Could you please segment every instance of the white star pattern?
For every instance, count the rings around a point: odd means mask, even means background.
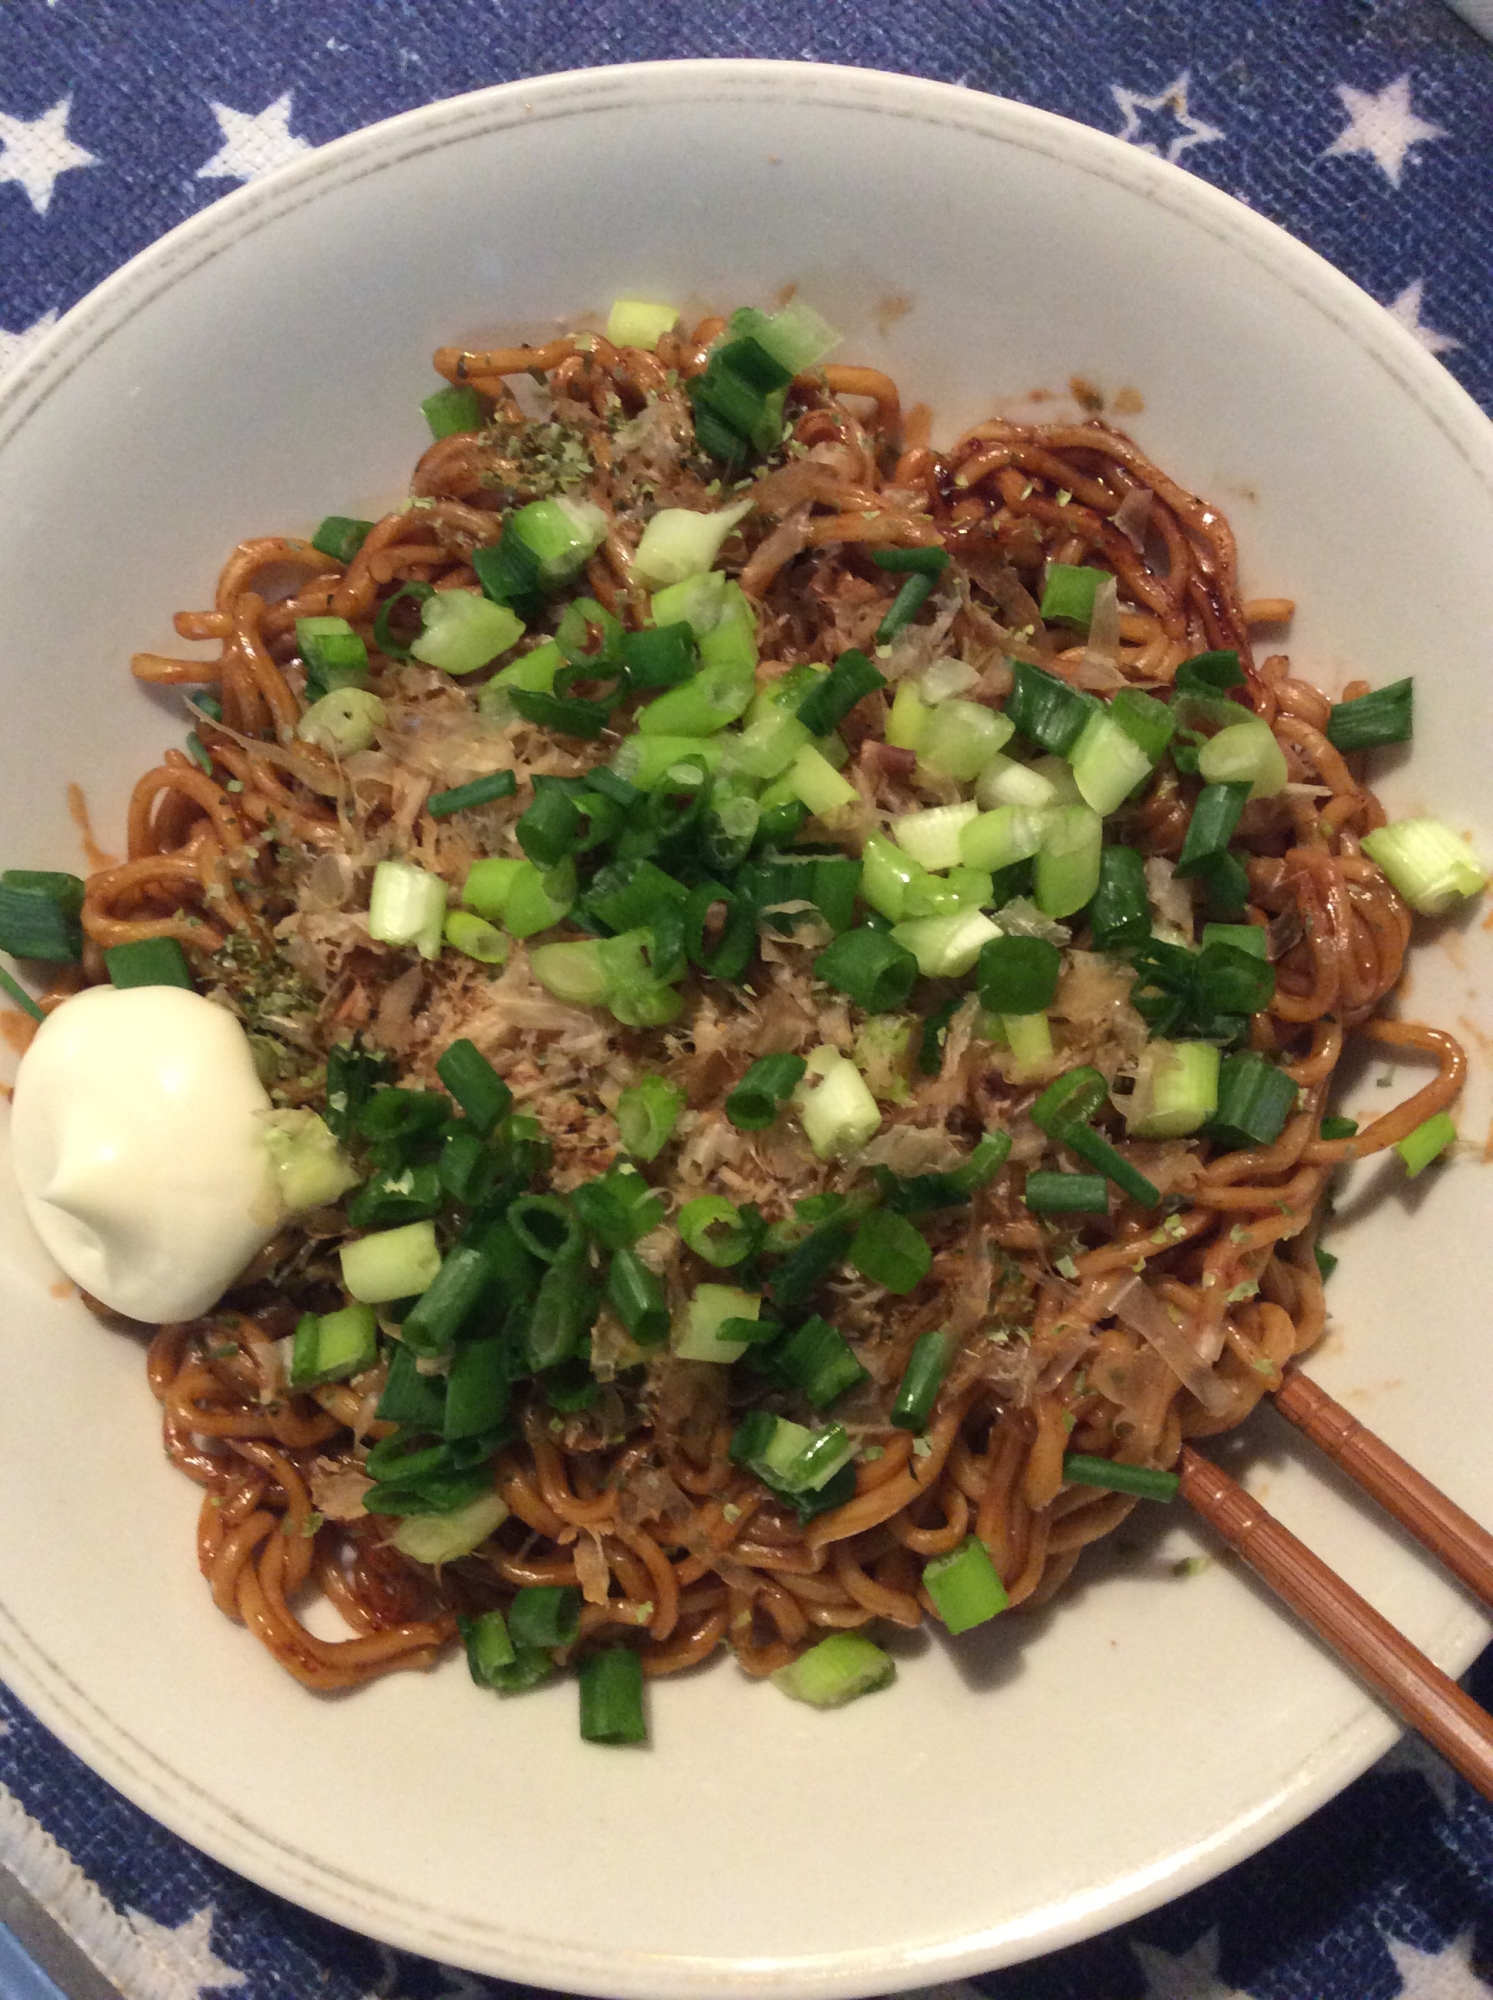
[[[247,184],[312,149],[309,142],[289,130],[293,95],[288,91],[258,114],[248,114],[209,99],[210,104],[225,143],[197,172],[197,178],[231,178]]]
[[[1223,139],[1224,132],[1194,116],[1188,106],[1190,72],[1184,72],[1162,92],[1154,96],[1144,96],[1115,83],[1109,87],[1124,118],[1118,136],[1142,150],[1176,163],[1193,147]],[[1173,130],[1164,150],[1160,142],[1167,127],[1181,126],[1181,132]],[[1147,127],[1155,125],[1155,136],[1148,135]],[[1150,119],[1143,118],[1144,113],[1152,114]]]
[[[1398,2000],[1487,2000],[1488,1987],[1471,1966],[1472,1933],[1470,1929],[1439,1952],[1424,1953],[1412,1946],[1385,1937],[1385,1946],[1402,1981]]]
[[[1461,347],[1461,340],[1436,331],[1425,325],[1420,317],[1425,280],[1418,277],[1386,308],[1433,356]]]
[[[176,1929],[158,1924],[133,1908],[125,1911],[125,1919],[148,1956],[157,1982],[152,1988],[153,2000],[201,2000],[203,1988],[228,1990],[246,1984],[246,1975],[221,1962],[210,1948],[214,1909],[209,1903]]]
[[[1443,129],[1418,117],[1410,101],[1410,77],[1406,73],[1377,94],[1363,92],[1348,84],[1336,85],[1336,93],[1349,115],[1349,124],[1323,153],[1322,158],[1363,154],[1371,156],[1393,185],[1398,188],[1405,163],[1414,145],[1447,136]]]
[[[1218,1972],[1219,1934],[1216,1927],[1203,1935],[1189,1951],[1177,1957],[1132,1939],[1131,1947],[1147,1980],[1145,2000],[1251,2000],[1249,1995],[1222,1982]]]
[[[37,119],[29,121],[0,112],[0,182],[15,181],[23,188],[37,215],[47,214],[58,177],[70,170],[98,164],[97,158],[73,142],[66,131],[72,98],[66,97]]]
[[[58,314],[53,310],[45,314],[29,327],[13,333],[0,326],[0,374],[19,365],[32,348],[56,323]]]

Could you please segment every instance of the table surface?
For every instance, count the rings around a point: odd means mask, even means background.
[[[475,87],[544,72],[624,60],[741,55],[854,63],[923,75],[1035,103],[1157,152],[1242,199],[1309,243],[1371,292],[1493,412],[1493,48],[1437,0],[926,0],[916,7],[885,0],[722,0],[709,14],[664,0],[570,0],[561,8],[484,0],[5,0],[0,9],[0,370],[127,257],[212,200],[311,147],[389,114]],[[1150,2000],[1464,2000],[1493,1991],[1493,1812],[1429,1750],[1407,1743],[1292,1834],[1207,1887],[1091,1943],[938,1994],[941,2000]],[[278,1901],[175,1839],[103,1785],[0,1689],[0,1917],[74,2000],[193,2000],[230,1992],[240,2000],[517,2000],[521,1990],[390,1952]],[[28,1995],[26,1959],[0,1927],[0,1995]],[[1493,1651],[1468,1677],[1474,1694],[1493,1704]]]

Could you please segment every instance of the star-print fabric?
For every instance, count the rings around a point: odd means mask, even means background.
[[[0,0],[0,369],[17,360],[84,293],[168,228],[230,190],[366,123],[454,93],[532,74],[626,60],[718,55],[818,60],[905,71],[1039,104],[1161,155],[1245,201],[1315,247],[1375,296],[1493,412],[1493,47],[1439,0],[726,0],[707,8],[662,0],[183,0]],[[1406,1744],[1298,1830],[1215,1883],[1097,1941],[938,1993],[941,2000],[1467,2000],[1493,1993],[1493,1812],[1425,1748]],[[518,1989],[390,1952],[281,1903],[183,1844],[112,1793],[0,1690],[0,1856],[129,2000],[516,2000]],[[1493,1702],[1493,1653],[1470,1676],[1474,1694]]]

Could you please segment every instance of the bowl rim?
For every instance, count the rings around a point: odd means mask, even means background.
[[[1324,257],[1234,197],[1113,135],[1037,107],[940,81],[855,66],[743,58],[697,58],[591,67],[494,85],[414,108],[347,134],[216,200],[143,248],[66,312],[0,385],[0,450],[115,332],[228,249],[333,190],[491,131],[672,101],[830,105],[969,133],[1046,157],[1142,197],[1266,269],[1386,373],[1432,423],[1493,498],[1493,420],[1401,322]],[[1075,1943],[1145,1912],[1214,1877],[1290,1829],[1380,1757],[1400,1732],[1370,1697],[1280,1793],[1186,1852],[1129,1873],[1090,1896],[1068,1897],[1056,1924],[1040,1914],[892,1957],[846,1951],[789,1961],[680,1955],[619,1966],[589,1950],[527,1935],[513,1926],[431,1908],[262,1832],[246,1815],[134,1740],[0,1606],[0,1662],[7,1680],[44,1725],[110,1784],[178,1835],[277,1894],[373,1938],[500,1976],[595,1994],[689,1997],[729,1991],[826,2000],[973,1974]],[[1431,1650],[1455,1672],[1470,1664],[1490,1628],[1470,1606],[1452,1616]]]

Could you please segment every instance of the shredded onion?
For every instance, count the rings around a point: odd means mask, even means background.
[[[1113,516],[1114,525],[1129,539],[1138,552],[1143,553],[1152,510],[1153,494],[1149,488],[1136,486],[1127,493]]]
[[[1219,1381],[1188,1341],[1182,1328],[1173,1321],[1163,1304],[1138,1276],[1133,1276],[1111,1298],[1108,1309],[1155,1349],[1159,1356],[1210,1415],[1221,1416],[1233,1408],[1234,1398],[1227,1385]]]

